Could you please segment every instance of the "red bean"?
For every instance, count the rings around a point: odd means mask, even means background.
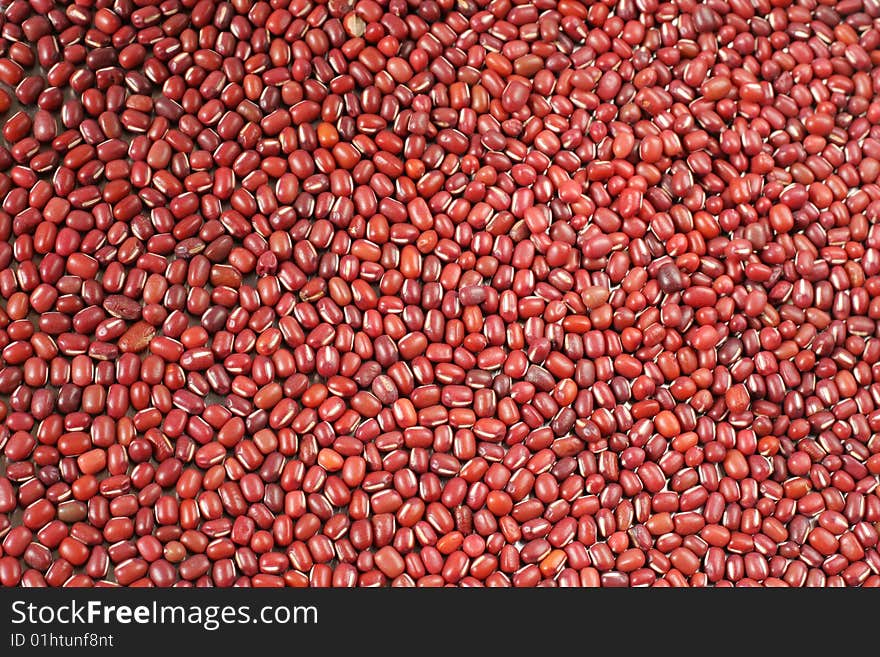
[[[6,14],[9,49],[0,64],[0,111],[9,112],[0,143],[0,297],[0,473],[2,585],[121,585],[386,586],[860,586],[876,584],[878,450],[877,393],[880,233],[875,229],[880,153],[873,96],[874,9],[850,2],[792,7],[642,7],[643,21],[628,3],[489,6],[356,2],[298,17],[294,8],[229,6],[205,0],[187,8],[74,7],[61,23],[34,3],[13,3]]]

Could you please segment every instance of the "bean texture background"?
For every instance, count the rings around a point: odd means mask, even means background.
[[[514,586],[808,586],[855,587],[880,585],[880,300],[880,2],[876,0],[326,0],[76,0],[12,0],[0,16],[0,586]]]

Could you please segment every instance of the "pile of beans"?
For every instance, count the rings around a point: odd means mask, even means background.
[[[4,586],[877,586],[880,582],[880,224],[880,0],[229,0],[11,0],[0,17],[0,306],[0,583]]]

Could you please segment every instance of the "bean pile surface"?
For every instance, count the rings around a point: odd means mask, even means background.
[[[163,0],[12,0],[0,14],[0,396],[0,585],[5,586],[877,586],[880,582],[880,330],[880,0],[490,0]]]

